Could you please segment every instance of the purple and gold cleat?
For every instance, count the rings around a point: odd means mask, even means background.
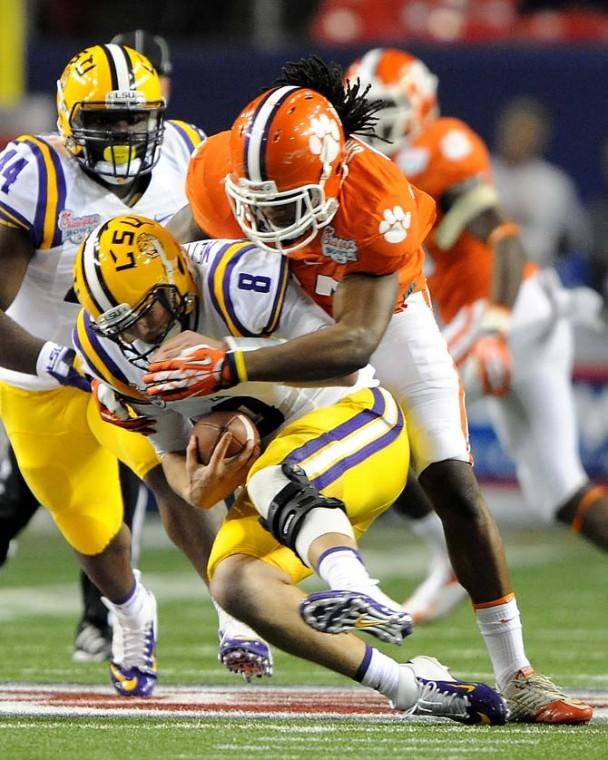
[[[231,635],[225,634],[220,630],[220,643],[218,655],[218,659],[230,672],[241,675],[249,683],[252,678],[271,677],[273,670],[273,661],[271,651],[267,643],[263,640],[242,635]]]
[[[508,718],[508,710],[506,701],[500,694],[489,686],[479,682],[470,682],[457,680],[450,673],[435,657],[417,656],[400,667],[410,667],[415,673],[419,689],[418,701],[410,714],[424,716],[443,717],[466,724],[504,725]],[[399,705],[394,703],[395,708]]]
[[[330,590],[310,594],[300,604],[300,614],[306,624],[318,631],[334,634],[355,631],[367,633],[383,641],[394,644],[401,644],[402,640],[412,632],[413,625],[410,615],[399,607],[392,608],[380,603],[365,593],[348,590]]]

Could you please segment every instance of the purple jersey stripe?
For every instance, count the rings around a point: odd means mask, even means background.
[[[363,427],[380,416],[384,414],[386,404],[383,394],[376,388],[372,388],[371,391],[374,397],[374,406],[370,409],[366,409],[361,412],[356,413],[352,418],[296,449],[287,456],[285,461],[294,463],[298,463],[319,451],[323,447],[330,443],[341,439]]]
[[[238,318],[230,297],[230,284],[233,270],[243,256],[256,248],[253,243],[242,248],[232,256],[226,267],[223,278],[222,286],[225,308],[234,324],[242,336],[253,337],[264,335],[264,331],[258,333],[254,333],[248,330],[246,326],[242,324]]]
[[[46,141],[41,138],[38,138],[48,146],[49,151],[56,173],[58,198],[57,202],[56,217],[54,221],[55,226],[52,241],[51,248],[61,244],[63,239],[62,232],[57,223],[60,215],[65,209],[66,198],[67,194],[67,187],[64,170],[58,155],[53,147]]]
[[[110,355],[106,351],[97,334],[92,327],[89,315],[85,312],[83,322],[87,336],[92,346],[98,354],[100,359],[108,370],[119,380],[126,385],[131,385],[128,378],[116,364]]]
[[[390,430],[358,451],[348,456],[337,462],[330,468],[318,477],[311,481],[314,487],[321,491],[346,473],[346,471],[362,462],[390,444],[401,434],[404,422],[402,412],[398,408],[398,421]]]
[[[36,211],[33,226],[35,245],[38,249],[44,238],[44,222],[48,199],[47,194],[47,189],[48,173],[42,152],[38,145],[26,138],[22,141],[27,145],[34,155],[39,171],[39,188],[36,206]]]
[[[86,352],[83,347],[78,334],[77,328],[75,327],[72,333],[72,337],[73,343],[76,348],[81,354],[86,364],[97,378],[103,381],[104,379],[104,375],[95,363],[89,353]]]
[[[185,144],[187,149],[188,153],[192,153],[196,147],[192,140],[183,128],[174,121],[169,120],[166,123],[174,128]]]
[[[214,283],[216,270],[222,261],[223,257],[229,249],[234,243],[232,241],[224,245],[223,245],[216,255],[212,265],[209,270],[207,277],[208,289],[209,295],[216,311],[223,320],[224,318],[224,312],[215,295]]]

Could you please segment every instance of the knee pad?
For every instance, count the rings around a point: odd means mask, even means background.
[[[323,496],[311,483],[302,468],[297,465],[283,462],[281,466],[282,473],[291,481],[276,494],[269,507],[267,518],[260,518],[260,523],[267,530],[283,545],[289,548],[297,554],[296,541],[304,520],[309,512],[316,508],[339,509],[346,513],[345,505],[341,500]]]

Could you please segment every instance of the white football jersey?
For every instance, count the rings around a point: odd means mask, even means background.
[[[268,345],[268,336],[278,339],[289,339],[321,329],[332,323],[327,314],[308,297],[290,276],[288,261],[285,257],[258,248],[250,242],[218,240],[193,243],[187,246],[200,294],[199,308],[192,328],[212,338],[224,339],[244,350],[253,350],[263,344]],[[74,333],[74,344],[91,373],[129,399],[139,412],[157,419],[156,434],[149,437],[160,453],[184,450],[195,420],[217,409],[243,411],[254,421],[263,439],[274,434],[288,423],[317,408],[330,405],[358,389],[378,385],[370,365],[359,372],[356,385],[320,388],[298,388],[271,382],[246,382],[209,396],[170,402],[153,402],[145,394],[142,378],[147,372],[129,361],[128,354],[119,343],[95,333],[87,314],[81,310]]]
[[[179,121],[167,121],[159,158],[146,191],[134,206],[129,206],[105,187],[89,177],[65,148],[59,135],[22,136],[8,144],[0,154],[0,223],[26,232],[33,242],[35,253],[28,266],[23,283],[7,314],[29,332],[37,337],[70,346],[73,326],[80,308],[72,288],[72,270],[77,247],[97,225],[115,216],[130,212],[150,217],[163,223],[187,203],[185,181],[190,154],[205,137],[196,127]],[[57,383],[51,378],[41,378],[0,368],[0,380],[25,389],[43,390],[55,387]]]

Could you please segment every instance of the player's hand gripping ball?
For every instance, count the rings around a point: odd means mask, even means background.
[[[192,430],[192,436],[196,437],[198,444],[198,452],[200,463],[207,465],[218,442],[227,431],[232,437],[225,454],[227,460],[239,455],[250,440],[259,445],[260,439],[256,426],[244,413],[229,411],[215,411],[199,419]]]

